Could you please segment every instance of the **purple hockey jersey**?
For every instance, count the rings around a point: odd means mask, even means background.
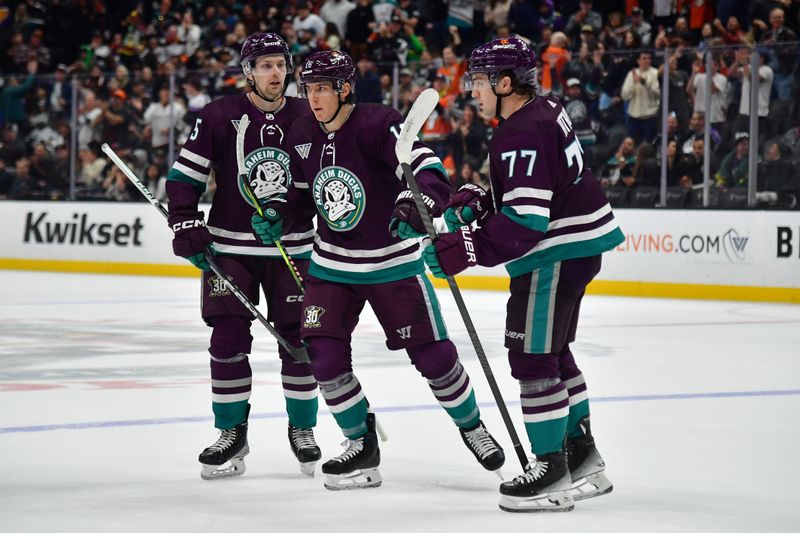
[[[402,170],[395,154],[395,146],[403,119],[395,109],[379,104],[357,104],[342,128],[335,132],[327,133],[313,117],[296,121],[289,135],[287,144],[292,158],[293,189],[288,197],[290,211],[303,210],[303,206],[313,202],[317,212],[317,232],[308,273],[318,278],[336,282],[361,284],[390,282],[423,273],[424,269],[418,241],[392,237],[388,228],[395,201],[399,193],[407,188]],[[451,185],[440,160],[430,148],[417,141],[413,148],[411,165],[422,192],[443,207],[451,193]]]
[[[505,263],[507,271],[513,277],[529,272],[545,264],[568,259],[598,255],[623,242],[624,238],[602,189],[589,170],[584,167],[583,152],[574,132],[569,116],[560,104],[542,97],[536,97],[513,114],[499,126],[490,143],[490,184],[495,213],[473,235],[478,264],[489,266]]]
[[[257,108],[246,94],[223,97],[207,105],[201,111],[190,136],[181,150],[168,175],[167,189],[170,210],[196,209],[198,200],[206,188],[210,172],[214,171],[216,190],[206,225],[213,237],[215,251],[227,254],[251,255],[281,257],[275,245],[266,246],[256,239],[251,230],[250,219],[256,207],[246,195],[238,175],[236,140],[239,122],[243,114],[249,115],[250,123],[245,135],[245,167],[248,171],[248,180],[257,193],[286,194],[291,184],[290,160],[286,141],[290,128],[297,119],[311,115],[307,101],[287,96],[285,106],[275,113],[267,113]],[[310,254],[314,235],[311,216],[294,218],[287,227],[282,242],[289,254],[295,257],[307,258]]]

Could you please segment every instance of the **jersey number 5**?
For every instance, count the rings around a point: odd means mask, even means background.
[[[202,118],[197,118],[196,121],[194,128],[189,138],[193,141],[196,140],[199,134],[199,129],[202,122]]]

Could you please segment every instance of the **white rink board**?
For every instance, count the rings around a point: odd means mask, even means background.
[[[631,282],[792,288],[800,288],[800,212],[769,211],[626,210],[615,211],[627,241],[604,256],[604,266],[597,280]],[[4,259],[150,264],[155,265],[186,265],[185,261],[172,255],[170,243],[171,233],[161,215],[147,203],[2,202],[0,212],[0,267]],[[477,267],[462,276],[504,279],[508,276],[500,266],[491,268]]]

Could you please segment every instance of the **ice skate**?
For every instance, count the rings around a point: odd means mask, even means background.
[[[296,428],[290,423],[288,426],[288,438],[292,451],[299,462],[302,473],[308,476],[313,477],[315,473],[315,467],[321,456],[321,451],[315,441],[312,428],[304,429]]]
[[[473,454],[481,465],[487,470],[492,471],[498,471],[504,463],[505,458],[503,450],[485,427],[482,421],[472,430],[459,429],[464,443]]]
[[[500,487],[501,496],[499,505],[502,510],[510,512],[550,512],[571,511],[574,507],[574,500],[570,494],[571,480],[568,468],[566,452],[562,451],[538,456],[535,461],[529,464],[524,474],[518,476],[511,481],[502,483]]]
[[[605,463],[597,450],[591,432],[588,415],[579,421],[580,427],[584,434],[578,437],[567,439],[568,464],[572,482],[571,493],[575,501],[583,500],[609,493],[613,490],[613,486],[604,473]]]
[[[327,476],[323,486],[330,490],[344,490],[377,487],[383,482],[378,469],[380,462],[380,452],[375,427],[375,415],[368,412],[367,419],[368,430],[366,434],[356,439],[349,439],[345,441],[346,449],[342,454],[324,463],[321,470]]]
[[[231,429],[221,430],[218,440],[212,445],[203,450],[198,459],[202,465],[201,479],[209,480],[242,475],[246,469],[244,458],[249,452],[247,440],[247,422],[243,422]]]

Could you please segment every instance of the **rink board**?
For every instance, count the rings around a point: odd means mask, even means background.
[[[800,213],[787,211],[715,211],[626,209],[615,212],[626,237],[626,242],[604,255],[603,270],[590,287],[591,293],[611,295],[785,302],[800,303]],[[162,217],[150,205],[143,203],[109,203],[3,202],[0,211],[0,269],[195,277],[198,270],[172,255],[170,243],[171,233]],[[508,280],[503,267],[479,268],[457,278],[460,286],[466,289],[507,290]],[[447,286],[443,280],[435,280],[439,287]]]

